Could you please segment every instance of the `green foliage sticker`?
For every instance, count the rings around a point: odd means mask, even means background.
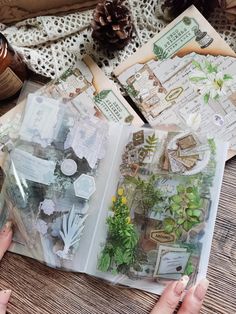
[[[130,215],[130,210],[127,204],[127,200],[124,194],[124,190],[120,188],[117,193],[117,197],[113,197],[113,203],[111,208],[113,215],[107,218],[108,231],[108,235],[107,242],[103,250],[98,263],[98,270],[105,272],[109,271],[114,274],[118,272],[125,273],[129,270],[130,266],[135,263],[136,252],[138,240],[138,236],[135,227],[131,222]]]

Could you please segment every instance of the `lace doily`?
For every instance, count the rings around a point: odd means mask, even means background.
[[[85,54],[91,55],[98,64],[109,75],[118,64],[131,55],[143,44],[162,29],[167,23],[157,18],[156,10],[157,6],[157,1],[151,0],[127,0],[127,5],[129,5],[132,12],[135,26],[135,36],[131,43],[122,51],[112,53],[104,51],[94,42],[91,36],[91,29],[90,24],[92,17],[92,10],[70,14],[62,17],[48,16],[43,16],[29,19],[7,28],[2,25],[0,27],[5,35],[16,50],[21,53],[29,67],[34,71],[45,76],[52,78],[58,77],[66,69],[74,64],[77,58],[81,58]],[[236,52],[236,26],[228,22],[222,10],[216,9],[209,20],[212,25],[221,35]]]

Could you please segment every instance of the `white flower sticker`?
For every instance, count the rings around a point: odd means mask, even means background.
[[[235,78],[229,74],[225,74],[219,71],[218,67],[207,61],[203,65],[193,60],[193,65],[195,66],[195,70],[191,74],[190,80],[194,85],[195,88],[200,94],[204,96],[205,103],[208,103],[210,99],[216,100],[223,96],[227,94],[234,82]]]
[[[42,202],[41,202],[39,207],[41,211],[42,210],[46,215],[50,215],[49,216],[53,214],[55,211],[56,210],[55,205],[53,201],[49,199],[46,199]]]

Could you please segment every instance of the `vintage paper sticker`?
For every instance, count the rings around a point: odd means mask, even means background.
[[[88,175],[82,174],[74,183],[75,196],[80,197],[88,200],[96,190],[96,188],[95,181],[93,177]]]
[[[106,140],[108,132],[108,127],[107,123],[98,119],[94,117],[88,117],[81,120],[75,124],[71,131],[68,135],[66,140],[64,144],[64,148],[66,149],[71,147],[79,158],[86,158],[91,168],[95,167],[99,159],[103,158],[105,154],[105,148]]]
[[[63,160],[63,161],[61,165],[61,169],[62,173],[66,175],[67,176],[71,176],[75,174],[77,170],[77,166],[76,162],[72,159],[67,159]]]
[[[165,34],[159,39],[154,43],[153,51],[157,57],[161,60],[166,59],[172,56],[173,55],[189,42],[198,35],[197,34],[197,33],[199,29],[199,25],[198,22],[193,18],[185,17],[175,25],[169,32]]]
[[[46,160],[36,157],[31,154],[26,152],[19,149],[15,149],[11,154],[11,170],[15,175],[28,180],[47,185],[49,185],[54,182],[54,173],[56,165],[55,162]]]
[[[162,276],[174,274],[174,275],[179,274],[183,274],[187,265],[190,255],[190,253],[188,253],[186,248],[183,248],[175,246],[164,246],[160,245],[159,247],[156,266],[155,268],[154,277],[158,277],[160,275]]]
[[[58,101],[38,95],[30,94],[28,97],[23,121],[20,130],[20,135],[21,139],[29,142],[33,142],[38,143],[45,147],[51,144],[55,136],[56,126],[58,122],[58,115],[60,108]]]

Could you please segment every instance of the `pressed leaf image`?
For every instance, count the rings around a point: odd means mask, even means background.
[[[168,54],[169,53],[165,52],[163,48],[159,46],[155,45],[154,46],[153,51],[156,56],[157,56],[159,60],[163,60],[167,58]]]
[[[193,187],[189,186],[187,187],[183,185],[177,185],[177,194],[173,195],[170,199],[170,204],[169,209],[171,216],[164,219],[163,223],[163,227],[166,233],[171,233],[175,234],[177,240],[181,237],[184,232],[188,232],[194,227],[199,224],[204,220],[202,208],[202,199],[199,191],[197,187]]]
[[[143,148],[143,150],[147,153],[154,153],[156,151],[156,147],[158,142],[158,138],[156,136],[154,132],[153,134],[147,137],[145,144]]]
[[[94,100],[97,102],[104,100],[111,91],[112,90],[104,90],[102,91],[94,97]]]
[[[137,90],[135,90],[134,86],[131,84],[130,84],[126,86],[125,89],[128,94],[133,98],[137,97],[139,93]]]

